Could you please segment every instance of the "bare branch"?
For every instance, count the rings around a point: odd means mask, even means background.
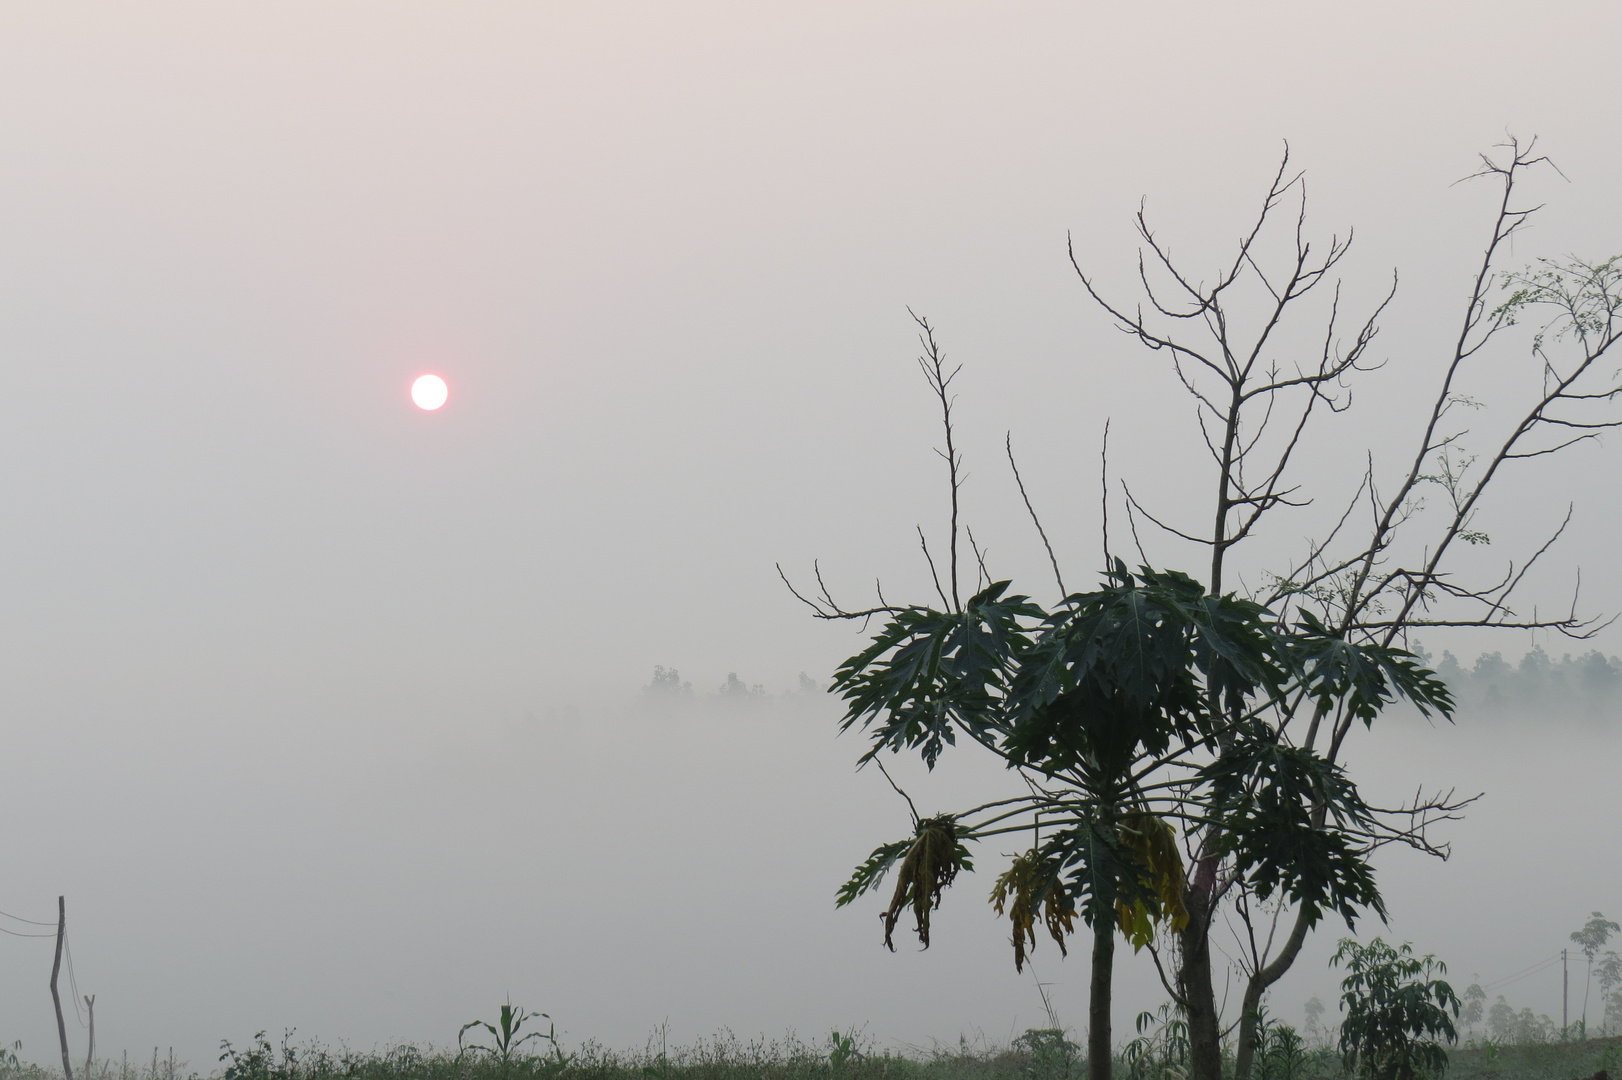
[[[1161,529],[1180,538],[1196,544],[1211,545],[1213,541],[1190,535],[1162,522],[1142,506],[1131,493],[1129,488],[1123,483],[1123,490],[1129,505]]]
[[[908,312],[920,329],[920,340],[925,353],[917,360],[932,391],[940,403],[946,448],[941,454],[948,464],[950,488],[949,571],[951,589],[950,610],[961,610],[959,591],[958,554],[960,472],[961,458],[955,448],[952,409],[954,399],[950,392],[950,385],[961,370],[961,365],[947,373],[944,356],[935,339],[933,328],[927,319],[917,314],[909,307]],[[932,575],[935,569],[931,559]],[[947,602],[942,592],[943,604]],[[941,586],[937,578],[937,590]]]
[[[1011,445],[1011,431],[1006,434],[1005,445],[1007,456],[1023,501],[1044,545],[1062,598],[1068,596],[1057,561],[1047,535],[1029,498],[1017,465]]]
[[[944,607],[950,610],[957,610],[956,605],[947,598],[938,575],[934,561],[928,547],[927,540],[921,526],[915,526],[923,553],[930,570],[933,583],[938,596],[941,600]]]
[[[815,565],[815,572],[823,600],[819,602],[808,598],[797,590],[779,564],[774,564],[781,579],[794,597],[810,608],[816,618],[827,620],[842,620],[865,619],[877,614],[895,614],[911,609],[884,604],[881,592],[879,606],[858,610],[845,610],[834,602],[822,580],[819,566]]]
[[[1108,492],[1109,488],[1108,467],[1108,442],[1110,426],[1110,419],[1106,418],[1103,432],[1100,458],[1101,466],[1101,528],[1102,550],[1106,567],[1112,567],[1113,563],[1110,550],[1108,520]],[[1061,583],[1061,593],[1065,592]]]

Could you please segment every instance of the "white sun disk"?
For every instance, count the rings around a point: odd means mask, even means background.
[[[414,403],[420,408],[427,411],[437,410],[446,403],[448,396],[448,386],[442,377],[428,373],[416,379],[411,388],[411,396]]]

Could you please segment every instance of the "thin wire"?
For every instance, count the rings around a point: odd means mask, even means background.
[[[55,933],[32,933],[13,931],[0,926],[0,932],[12,936],[28,938],[55,938]]]
[[[72,958],[71,945],[64,933],[64,950],[66,957],[75,1013],[81,1027],[87,1027],[81,1006],[81,995],[76,982],[76,977]]]
[[[1559,959],[1559,953],[1552,956],[1536,962],[1510,975],[1494,981],[1501,982],[1507,979],[1517,977],[1522,974],[1531,972],[1532,969]]]
[[[7,912],[0,911],[0,916],[13,919],[19,922],[41,926],[53,927],[57,924],[54,922],[46,922],[27,919],[13,915]]]
[[[1482,986],[1484,991],[1492,991],[1548,969],[1561,960],[1560,955],[1556,955],[1534,964],[1518,972]]]
[[[1498,988],[1507,984],[1514,983],[1534,975],[1538,975],[1539,971],[1546,971],[1560,961],[1560,957],[1550,957],[1545,960],[1540,960],[1527,968],[1523,968],[1514,975],[1507,975],[1488,984],[1489,988]]]

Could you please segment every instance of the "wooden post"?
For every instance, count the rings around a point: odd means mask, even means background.
[[[55,950],[55,957],[50,982],[50,989],[55,1011],[60,1043],[64,1080],[73,1080],[65,1023],[57,985],[64,947],[65,933],[65,896],[59,896],[59,919]]]
[[[87,1080],[94,1075],[95,1030],[94,1023],[94,1005],[95,995],[85,995],[84,1000],[88,1014],[88,1030],[89,1028],[87,1059],[84,1071]]]

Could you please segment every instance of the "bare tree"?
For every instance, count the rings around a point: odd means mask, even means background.
[[[1552,524],[1544,542],[1488,580],[1468,581],[1454,573],[1459,548],[1489,541],[1476,522],[1490,489],[1513,465],[1557,454],[1622,422],[1608,406],[1622,390],[1616,372],[1602,362],[1622,334],[1622,261],[1547,260],[1521,272],[1500,269],[1507,242],[1538,209],[1519,203],[1517,187],[1528,170],[1549,161],[1512,139],[1471,177],[1500,185],[1495,218],[1463,310],[1452,353],[1440,364],[1436,387],[1405,465],[1387,482],[1372,450],[1360,482],[1324,538],[1310,542],[1298,563],[1269,573],[1249,594],[1272,609],[1281,625],[1310,621],[1345,641],[1400,646],[1415,629],[1431,626],[1542,629],[1584,639],[1603,625],[1578,613],[1576,586],[1562,614],[1550,618],[1520,604],[1518,592],[1531,568],[1564,533],[1572,514]],[[1365,315],[1346,323],[1339,282],[1331,277],[1350,249],[1350,237],[1316,247],[1306,234],[1306,196],[1303,175],[1290,173],[1287,150],[1256,217],[1215,282],[1203,283],[1177,264],[1140,207],[1139,301],[1129,306],[1111,298],[1071,255],[1084,290],[1119,327],[1149,350],[1164,355],[1193,404],[1212,464],[1213,513],[1204,527],[1145,506],[1125,481],[1118,487],[1128,515],[1209,556],[1211,593],[1220,595],[1230,577],[1230,557],[1268,515],[1311,502],[1300,459],[1313,418],[1350,408],[1352,383],[1374,367],[1370,350],[1397,283]],[[1184,834],[1191,871],[1185,903],[1192,917],[1178,940],[1169,989],[1187,1012],[1197,1080],[1219,1080],[1221,1023],[1210,965],[1211,936],[1219,906],[1229,900],[1238,919],[1245,990],[1238,1023],[1237,1076],[1247,1077],[1256,1049],[1262,995],[1290,969],[1312,924],[1306,912],[1275,904],[1260,912],[1241,877],[1224,864],[1223,837],[1207,827]],[[1466,389],[1488,346],[1519,318],[1543,315],[1529,352],[1542,384],[1513,414],[1507,430],[1484,455],[1466,453],[1464,413],[1478,407]],[[1278,704],[1278,729],[1301,746],[1338,763],[1359,713],[1300,694]],[[1398,841],[1444,859],[1448,849],[1427,839],[1426,827],[1454,816],[1469,800],[1420,793],[1385,817],[1409,822],[1368,838],[1370,847]],[[1288,253],[1274,258],[1265,243],[1287,214]],[[1308,355],[1282,340],[1318,342]],[[1424,495],[1438,493],[1439,508],[1426,508]]]

